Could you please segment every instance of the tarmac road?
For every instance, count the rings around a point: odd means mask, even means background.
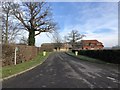
[[[118,84],[120,84],[120,82],[118,79],[118,74],[120,74],[120,72],[118,72],[118,66],[116,65],[101,64],[80,60],[77,58],[70,56],[65,53],[59,52],[60,53],[55,53],[49,56],[47,60],[41,65],[40,65],[33,69],[29,71],[15,77],[9,79],[2,82],[3,84],[3,88],[118,88]]]

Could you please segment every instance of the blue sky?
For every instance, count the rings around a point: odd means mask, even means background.
[[[105,47],[109,47],[114,46],[118,44],[118,3],[116,2],[49,2],[52,8],[53,17],[54,19],[58,24],[60,28],[59,31],[61,38],[62,38],[66,35],[72,30],[74,30],[74,29],[79,31],[79,33],[84,34],[87,36],[82,39],[96,39],[102,42],[104,42],[103,43]],[[49,34],[50,38],[45,35],[47,34],[43,33],[41,35],[36,37],[36,46],[40,46],[41,43],[50,42],[52,41],[52,38]],[[41,40],[39,39],[43,37],[46,37]]]

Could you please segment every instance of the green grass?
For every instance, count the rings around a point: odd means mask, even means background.
[[[39,64],[40,64],[49,56],[50,52],[47,52],[46,56],[43,56],[42,53],[39,53],[38,56],[33,59],[34,60],[26,61],[26,62],[15,65],[10,66],[6,66],[2,68],[2,78],[8,77],[9,76],[20,72],[30,68]]]
[[[76,56],[75,54],[71,52],[67,52],[68,55],[69,53],[69,55],[77,57],[81,60],[92,62],[97,63],[104,63],[105,65],[105,63],[109,64],[109,63],[96,59],[89,57],[81,55]]]

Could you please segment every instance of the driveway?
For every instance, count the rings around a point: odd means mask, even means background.
[[[3,88],[118,88],[118,84],[120,84],[120,82],[118,79],[118,74],[120,74],[118,71],[118,65],[102,64],[94,63],[86,61],[81,60],[77,58],[70,56],[65,53],[59,52],[58,54],[57,52],[55,53],[50,55],[46,61],[41,65],[40,65],[33,69],[29,71],[17,76],[4,81],[3,82]]]

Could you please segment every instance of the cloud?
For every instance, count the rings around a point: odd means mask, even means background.
[[[79,32],[82,34],[85,34],[86,36],[86,37],[82,39],[96,39],[102,42],[105,46],[106,47],[110,47],[114,46],[118,44],[118,14],[117,10],[118,8],[117,3],[70,3],[66,5],[70,5],[71,8],[74,8],[75,11],[72,11],[72,10],[68,12],[68,6],[65,6],[65,3],[63,6],[63,3],[59,3],[60,7],[62,7],[64,6],[64,8],[59,9],[59,13],[56,14],[55,12],[54,16],[55,20],[60,24],[60,35],[62,39],[65,35],[67,35],[71,30],[75,29],[80,31]],[[44,33],[39,36],[36,37],[36,45],[39,46],[43,43],[50,42],[53,40],[48,37],[47,37],[45,33]],[[53,8],[56,8],[56,12],[58,12],[57,7],[59,7],[59,6]],[[66,10],[68,13],[69,14],[64,13]],[[72,12],[74,13],[71,13]]]
[[[110,34],[112,33],[109,34],[105,33],[99,34],[93,33],[89,33],[85,35],[88,36],[84,39],[96,39],[102,42],[103,42],[103,43],[105,47],[109,47],[113,46],[118,45],[118,35],[119,34],[115,33]]]
[[[118,2],[120,0],[45,0],[48,2]]]
[[[74,23],[75,22],[79,23],[77,24],[73,24],[73,22],[70,26],[69,24],[64,27],[64,29],[61,33],[61,36],[67,35],[68,32],[70,32],[70,30],[74,29],[79,30],[79,32],[86,35],[87,37],[83,38],[86,39],[96,39],[102,41],[103,43],[106,47],[110,47],[114,46],[118,44],[118,16],[117,7],[117,3],[102,3],[98,4],[97,2],[97,6],[95,6],[91,7],[91,5],[94,5],[92,4],[90,5],[90,2],[87,6],[87,4],[82,6],[74,6],[78,9],[79,9],[78,15],[80,15],[80,17],[75,17]]]
[[[39,35],[35,37],[36,39],[36,43],[34,44],[38,47],[40,47],[42,43],[51,43],[52,41],[52,35],[50,33],[44,32]]]
[[[68,35],[68,34],[71,30],[70,31],[71,27],[73,30],[78,30],[81,34],[85,34],[87,36],[82,39],[89,40],[94,39],[92,40],[96,39],[100,41],[104,44],[105,47],[111,47],[117,45],[118,45],[118,34],[116,30],[114,33],[114,30],[109,32],[108,34],[108,32],[102,33],[104,32],[100,33],[94,33],[94,31],[97,31],[92,28],[92,27],[90,28],[94,30],[92,31],[90,30],[84,31],[84,28],[83,31],[82,29],[77,29],[79,28],[81,28],[76,25],[76,28],[74,25],[73,29],[71,25],[70,27],[64,29],[60,34],[62,38],[63,37],[67,35]],[[86,26],[82,27],[85,28],[84,27]]]

